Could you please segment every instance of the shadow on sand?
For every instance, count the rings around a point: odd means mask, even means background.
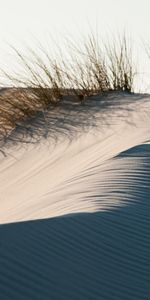
[[[141,174],[133,179],[137,182],[132,191],[131,201],[127,206],[89,214],[81,214],[67,215],[62,217],[4,225],[0,225],[0,299],[5,300],[71,300],[106,300],[123,300],[132,299],[146,300],[150,299],[150,185],[150,145],[145,146],[135,147],[135,154],[140,156],[145,155],[147,159],[143,165]],[[134,151],[129,151],[127,155],[132,156]]]
[[[79,133],[88,132],[92,128],[96,128],[105,130],[109,125],[116,123],[116,114],[118,119],[124,120],[130,113],[130,120],[132,115],[132,110],[127,106],[122,109],[122,104],[139,103],[142,98],[149,99],[149,95],[131,94],[123,92],[118,93],[113,92],[108,94],[94,96],[87,100],[82,104],[74,102],[69,98],[65,100],[57,106],[50,106],[49,110],[37,112],[35,116],[27,118],[27,119],[16,124],[15,129],[7,136],[2,136],[2,139],[0,139],[0,144],[1,148],[7,145],[19,143],[31,143],[35,144],[39,142],[43,138],[50,138],[52,142],[56,142],[60,136],[66,138],[70,141],[74,140]]]

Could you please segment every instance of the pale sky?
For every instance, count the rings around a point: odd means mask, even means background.
[[[97,30],[103,36],[108,33],[121,33],[124,29],[131,34],[140,54],[140,59],[142,66],[142,71],[147,73],[150,69],[150,61],[149,66],[142,48],[142,40],[150,44],[150,0],[78,0],[74,1],[70,0],[8,0],[0,0],[0,10],[1,14],[0,19],[0,67],[8,62],[8,49],[6,42],[15,44],[16,46],[27,42],[31,47],[35,37],[43,43],[46,43],[47,34],[49,33],[56,37],[64,37],[69,34],[76,39],[82,34],[85,35],[90,29]]]

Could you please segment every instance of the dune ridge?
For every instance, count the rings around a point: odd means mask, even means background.
[[[96,100],[80,107],[80,112],[70,108],[69,113],[62,107],[52,112],[51,118],[46,114],[47,125],[42,121],[42,117],[27,124],[13,132],[2,149],[5,154],[1,153],[0,166],[0,298],[4,300],[64,300],[68,299],[77,300],[149,300],[150,290],[149,276],[150,272],[150,134],[150,95],[116,95],[112,94],[107,99],[109,103],[103,107],[102,102]],[[31,134],[25,134],[26,129]]]
[[[149,233],[150,225],[150,204],[149,200],[150,190],[149,182],[150,172],[150,144],[144,144],[130,149],[117,156],[116,160],[122,161],[127,159],[128,163],[121,164],[120,170],[122,170],[121,181],[120,183],[120,177],[112,181],[113,187],[111,194],[114,199],[122,197],[126,201],[128,201],[128,205],[113,207],[93,213],[77,213],[53,218],[15,223],[11,224],[4,224],[0,226],[0,294],[3,300],[10,300],[8,299],[18,300],[33,299],[31,300],[49,299],[60,300],[71,299],[114,300],[119,299],[126,300],[137,299],[149,300],[150,290],[149,278],[150,262],[150,237]],[[134,170],[132,162],[134,160],[135,169]],[[133,167],[128,170],[129,165]]]
[[[108,97],[109,105],[102,111],[100,101],[93,100],[92,106],[96,109],[92,116],[95,118],[91,125],[87,122],[83,128],[76,128],[75,124],[69,123],[76,115],[75,110],[69,115],[67,133],[63,136],[63,125],[58,133],[56,128],[55,136],[58,136],[57,140],[51,139],[51,137],[43,138],[37,143],[20,144],[12,147],[5,147],[6,157],[1,156],[0,191],[1,210],[0,211],[0,223],[6,223],[59,216],[65,214],[87,212],[94,212],[114,206],[126,204],[131,199],[123,195],[125,189],[130,187],[125,187],[125,178],[132,181],[134,174],[131,176],[132,172],[137,173],[136,169],[141,165],[141,157],[130,158],[126,157],[117,159],[117,156],[124,151],[147,142],[150,138],[149,129],[150,121],[149,117],[150,113],[149,97],[143,95],[142,101],[138,95],[131,96],[125,95],[127,103],[120,96],[113,97]],[[83,113],[81,107],[81,118],[85,117],[90,104],[88,102],[84,107]],[[60,108],[54,117],[61,115],[63,108]],[[118,191],[114,193],[118,184]],[[69,133],[71,129],[75,133]]]

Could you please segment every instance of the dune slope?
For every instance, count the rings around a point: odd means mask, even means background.
[[[115,299],[149,299],[150,291],[149,277],[150,273],[150,191],[150,96],[144,95],[113,94],[106,97],[104,104],[96,99],[80,107],[79,111],[75,108],[69,108],[67,113],[63,106],[54,111],[50,120],[48,114],[43,116],[46,121],[43,126],[42,118],[27,126],[31,135],[24,138],[24,131],[20,129],[12,135],[3,149],[5,156],[1,152],[0,169],[0,293],[3,300],[46,299],[95,299]],[[35,141],[31,132],[38,136],[44,132],[46,136]],[[22,143],[14,142],[21,137]]]

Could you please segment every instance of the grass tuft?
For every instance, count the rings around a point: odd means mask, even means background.
[[[18,74],[11,74],[3,70],[2,72],[9,83],[11,88],[0,95],[0,119],[1,131],[6,135],[9,130],[15,128],[16,124],[25,118],[34,115],[37,111],[45,109],[51,105],[58,105],[68,95],[72,100],[77,99],[80,104],[89,97],[98,94],[111,91],[119,91],[132,92],[135,72],[132,56],[132,50],[125,35],[121,38],[119,37],[112,42],[106,44],[99,41],[93,34],[83,41],[82,46],[76,45],[73,41],[68,41],[69,49],[67,59],[64,59],[61,54],[61,60],[57,58],[53,59],[45,49],[40,47],[36,50],[28,49],[29,56],[24,55],[14,47],[10,47],[19,60],[19,64],[23,66],[23,72]]]

